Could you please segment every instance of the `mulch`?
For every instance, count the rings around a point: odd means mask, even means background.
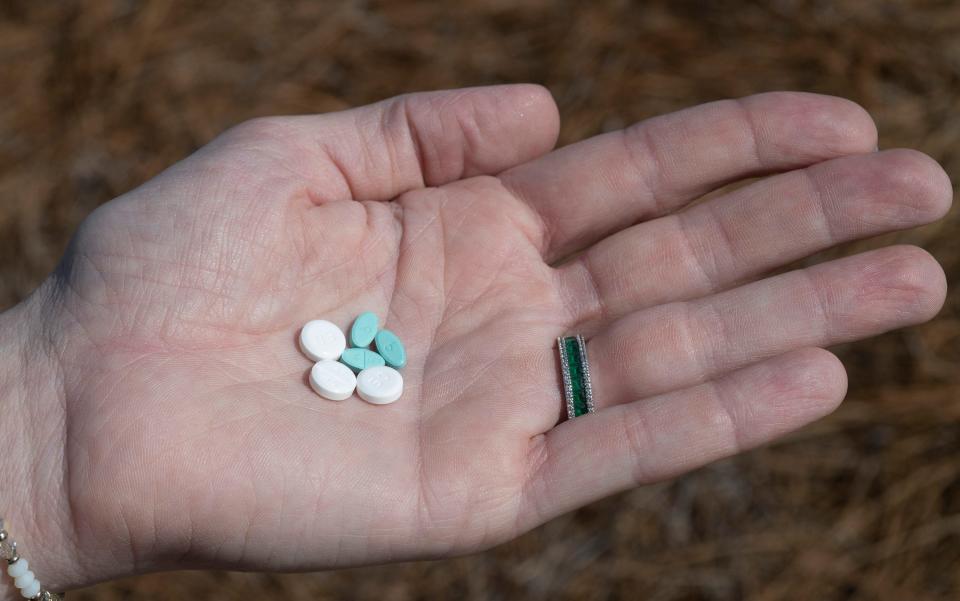
[[[561,144],[698,102],[776,89],[797,89],[846,96],[866,106],[879,125],[881,148],[914,147],[932,155],[960,182],[960,4],[948,1],[787,0],[744,2],[557,0],[194,2],[111,0],[45,2],[6,0],[0,11],[0,308],[20,301],[51,271],[78,222],[95,207],[148,179],[235,123],[260,115],[330,111],[408,91],[516,81],[541,82],[553,92],[562,112]],[[203,572],[149,575],[73,593],[74,600],[157,599],[540,600],[644,599],[651,601],[734,600],[943,600],[960,598],[960,266],[960,211],[954,209],[945,221],[922,229],[849,245],[844,253],[895,241],[924,245],[943,263],[952,287],[947,306],[935,322],[837,349],[850,371],[850,398],[836,414],[772,446],[703,469],[675,481],[619,495],[553,521],[512,543],[472,557],[306,575],[276,575]]]

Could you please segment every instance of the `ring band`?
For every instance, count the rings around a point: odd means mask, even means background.
[[[583,335],[564,337],[558,337],[557,342],[559,352],[567,415],[568,419],[594,412],[593,395],[586,346]]]

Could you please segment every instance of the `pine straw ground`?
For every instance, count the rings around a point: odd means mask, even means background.
[[[932,154],[960,181],[960,5],[947,1],[898,1],[657,2],[533,0],[278,2],[274,4],[143,1],[40,2],[6,0],[0,7],[0,306],[22,299],[51,269],[76,225],[91,209],[143,181],[234,123],[258,115],[328,111],[408,91],[498,82],[537,81],[552,89],[563,114],[562,143],[702,101],[776,89],[799,89],[848,96],[868,107],[880,126],[881,147],[908,146]],[[777,445],[711,466],[673,482],[625,493],[552,522],[511,544],[469,558],[307,575],[184,573],[148,576],[78,591],[73,599],[412,599],[911,600],[960,599],[960,293],[960,212],[954,210],[946,222],[894,238],[926,246],[942,261],[954,286],[945,311],[931,324],[838,349],[851,374],[849,400],[836,414]]]

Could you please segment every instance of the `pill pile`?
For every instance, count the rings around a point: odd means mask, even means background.
[[[350,331],[350,349],[343,331],[334,324],[325,320],[313,320],[304,325],[300,334],[300,348],[305,355],[316,362],[310,373],[310,385],[317,394],[329,400],[338,401],[347,399],[356,391],[361,398],[372,404],[389,404],[399,399],[403,391],[403,379],[398,370],[406,365],[407,359],[403,344],[393,332],[380,328],[377,316],[370,311],[357,316]],[[369,348],[372,343],[375,349]]]

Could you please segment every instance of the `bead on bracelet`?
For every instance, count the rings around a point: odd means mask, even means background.
[[[13,580],[14,585],[25,599],[33,601],[60,601],[64,598],[62,593],[55,593],[43,588],[33,572],[29,568],[28,560],[19,556],[16,542],[10,538],[5,529],[4,520],[0,516],[0,558],[8,562],[7,573]]]

